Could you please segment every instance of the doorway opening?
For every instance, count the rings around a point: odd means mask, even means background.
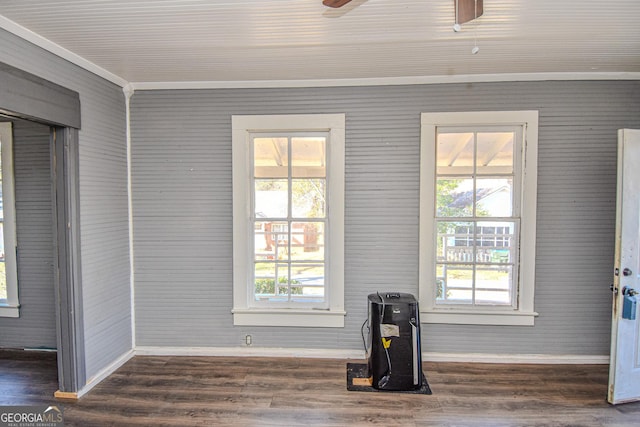
[[[48,139],[48,155],[41,160],[49,165],[49,172],[43,179],[48,188],[50,203],[48,218],[52,245],[49,272],[53,274],[53,300],[48,303],[54,307],[59,390],[56,397],[73,397],[86,382],[81,284],[78,145],[78,130],[80,126],[80,103],[78,93],[6,64],[0,62],[0,121],[15,123],[20,128],[33,126],[43,139]],[[36,211],[27,202],[24,206],[23,220]],[[18,295],[22,291],[19,284]],[[14,128],[13,136],[18,134]],[[28,308],[24,307],[25,316]]]

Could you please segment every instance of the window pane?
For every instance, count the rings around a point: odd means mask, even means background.
[[[477,227],[477,238],[476,261],[481,263],[506,264],[514,263],[515,255],[515,222],[478,222]]]
[[[473,214],[473,178],[447,179],[441,178],[437,180],[436,195],[436,215],[439,217],[471,217]]]
[[[476,179],[476,216],[483,217],[508,217],[512,216],[513,210],[513,180],[510,178],[503,178],[499,179]]]
[[[474,235],[474,227],[473,222],[452,222],[438,221],[437,226],[437,262],[473,262],[474,256],[474,247],[473,243]]]
[[[325,218],[326,184],[326,179],[292,179],[292,216],[295,218]]]
[[[292,222],[290,257],[292,261],[324,261],[324,230],[325,224],[321,222]]]
[[[474,159],[474,145],[473,140],[474,134],[470,132],[465,133],[439,133],[437,136],[437,174],[472,174],[474,167],[473,161]]]
[[[292,281],[291,279],[292,300],[319,302],[324,301],[325,290],[324,289],[324,264],[300,264],[296,263],[291,266]]]
[[[515,134],[512,132],[485,132],[477,134],[477,157],[476,166],[478,174],[513,174],[513,161],[514,155],[513,151]]]
[[[256,263],[254,271],[255,295],[255,300],[265,300],[263,299],[273,300],[276,296],[288,293],[288,269],[287,264],[265,263]]]
[[[265,218],[287,218],[288,210],[288,181],[275,179],[255,179],[255,213],[256,219]]]
[[[436,303],[442,303],[467,304],[472,304],[473,290],[473,265],[445,265],[441,265],[441,282],[442,292],[437,296]]]
[[[446,283],[446,278],[444,273],[445,271],[445,266],[440,264],[441,265],[436,265],[436,300],[444,300],[446,294],[445,287]]]
[[[7,299],[7,292],[6,273],[6,269],[5,267],[4,256],[1,262],[0,260],[0,299]]]
[[[322,137],[297,137],[292,139],[292,177],[297,178],[313,177],[322,178],[326,177],[326,138]]]
[[[257,178],[286,178],[288,175],[288,151],[287,146],[288,142],[288,138],[254,138],[254,176]]]
[[[512,303],[511,292],[512,272],[513,270],[511,266],[498,266],[476,265],[476,292],[475,297],[476,299],[475,304],[492,305],[509,305]]]
[[[256,222],[254,226],[254,250],[255,260],[288,260],[288,224],[285,222]]]

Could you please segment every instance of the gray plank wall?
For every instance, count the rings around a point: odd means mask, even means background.
[[[20,318],[0,318],[0,347],[23,348],[56,348],[54,277],[53,267],[54,257],[53,249],[50,159],[50,132],[48,126],[17,120],[14,124],[14,166],[16,205],[16,234],[18,245],[18,271],[20,307]]]
[[[136,328],[138,346],[242,346],[245,333],[252,333],[254,346],[361,349],[360,326],[366,316],[366,295],[377,290],[397,290],[417,294],[418,254],[420,112],[533,109],[540,111],[538,223],[535,308],[540,314],[534,327],[423,325],[423,351],[444,352],[605,355],[609,352],[610,292],[615,214],[616,128],[640,126],[640,81],[583,81],[579,82],[529,82],[340,88],[154,91],[136,91],[132,103],[132,130]],[[345,329],[246,327],[232,327],[232,245],[231,114],[333,113],[346,112],[346,180],[345,293],[347,314]]]
[[[80,145],[80,196],[83,292],[86,366],[87,378],[90,378],[132,348],[131,321],[127,185],[126,141],[125,133],[126,125],[124,96],[121,88],[101,78],[31,44],[5,31],[0,29],[0,57],[2,61],[78,92],[81,100],[82,128],[79,133]]]

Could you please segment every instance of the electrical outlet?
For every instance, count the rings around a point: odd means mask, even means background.
[[[246,346],[251,346],[252,342],[252,336],[250,335],[246,335],[245,338],[245,342]]]

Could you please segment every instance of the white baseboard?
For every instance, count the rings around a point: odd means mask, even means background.
[[[95,375],[88,379],[87,384],[79,390],[76,394],[77,398],[79,398],[90,391],[94,387],[114,372],[128,361],[135,356],[135,350],[129,350],[117,359],[112,363],[100,371]]]
[[[289,357],[312,358],[343,359],[364,359],[364,352],[359,350],[321,349],[291,348],[243,347],[174,347],[152,346],[140,346],[135,349],[135,355],[166,356],[207,356],[230,357]]]
[[[544,354],[499,354],[477,353],[445,353],[425,352],[423,355],[423,361],[434,362],[454,362],[477,363],[525,364],[609,364],[609,355],[566,355]]]
[[[291,357],[341,359],[365,359],[364,350],[320,349],[288,348],[244,347],[175,347],[153,346],[140,346],[135,349],[135,355],[164,356],[206,356],[229,357]],[[609,356],[603,355],[557,355],[535,354],[497,354],[475,353],[446,353],[424,352],[422,355],[423,361],[434,362],[498,363],[527,364],[609,364]]]

